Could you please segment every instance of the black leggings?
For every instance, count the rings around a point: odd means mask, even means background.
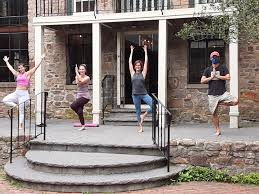
[[[86,123],[84,122],[83,109],[84,105],[90,100],[83,97],[81,97],[77,99],[70,105],[71,109],[73,109],[78,115],[81,125],[83,125]]]

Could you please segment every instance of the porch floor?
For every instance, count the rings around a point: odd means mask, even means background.
[[[153,144],[151,138],[151,127],[144,127],[144,133],[137,133],[138,128],[134,126],[120,126],[102,125],[99,127],[89,127],[83,131],[78,131],[77,128],[73,127],[73,120],[58,120],[47,120],[46,136],[46,140],[52,142],[58,142],[92,144],[114,145],[137,146],[150,146]],[[244,141],[248,142],[253,141],[259,141],[259,122],[246,122],[241,124],[241,128],[237,129],[231,129],[228,127],[228,123],[222,124],[222,136],[214,136],[214,129],[212,125],[208,123],[199,124],[193,123],[179,124],[175,124],[171,126],[171,139],[187,138],[190,139],[202,140],[219,142],[228,141],[232,142],[237,141]],[[1,127],[0,128],[0,137],[10,137],[10,120],[6,118],[0,118]],[[41,135],[38,139],[39,140],[43,138]]]

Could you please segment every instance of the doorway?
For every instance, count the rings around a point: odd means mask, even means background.
[[[130,54],[130,45],[133,45],[135,47],[132,60],[133,64],[137,60],[142,60],[144,63],[144,54],[143,45],[147,44],[148,48],[148,72],[146,78],[146,88],[149,94],[153,93],[157,94],[158,90],[158,37],[157,33],[151,32],[133,32],[135,33],[131,33],[125,34],[124,39],[125,39],[124,44],[125,45],[124,52],[124,62],[122,69],[126,70],[125,71],[122,75],[125,79],[121,79],[125,82],[120,84],[125,86],[124,87],[124,95],[123,100],[124,98],[124,104],[129,105],[133,104],[132,97],[131,77],[129,72],[128,61]]]

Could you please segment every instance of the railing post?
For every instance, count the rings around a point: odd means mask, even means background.
[[[12,157],[13,143],[13,107],[11,110],[11,117],[10,115],[11,119],[11,127],[10,142],[10,163],[12,163]]]
[[[37,7],[38,3],[38,0],[36,0],[36,18],[38,15],[38,5]]]
[[[156,142],[156,101],[154,97],[152,95],[153,102],[152,100],[153,105],[152,118],[152,136],[153,144],[157,143]]]
[[[44,140],[46,140],[46,111],[47,105],[46,107],[47,102],[47,98],[48,94],[47,92],[44,92],[44,125],[43,123],[44,129]]]
[[[169,173],[170,169],[170,127],[172,119],[172,115],[167,114],[168,121],[167,119],[168,125],[168,131],[167,146],[167,159],[168,157],[167,164],[167,170]]]

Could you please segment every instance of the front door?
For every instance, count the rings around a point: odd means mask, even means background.
[[[124,64],[121,64],[121,70],[122,68],[125,72],[120,75],[124,77],[124,79],[120,79],[125,83],[120,84],[124,86],[123,99],[125,100],[123,100],[126,105],[133,104],[132,98],[131,96],[132,92],[131,81],[131,77],[129,71],[128,63],[130,52],[130,45],[133,45],[135,47],[133,55],[133,61],[132,59],[133,65],[136,60],[142,60],[144,63],[144,53],[143,46],[145,43],[148,47],[148,72],[146,78],[146,87],[149,94],[158,92],[158,37],[157,33],[151,32],[139,32],[141,33],[134,32],[136,33],[131,33],[125,34],[124,39]]]

